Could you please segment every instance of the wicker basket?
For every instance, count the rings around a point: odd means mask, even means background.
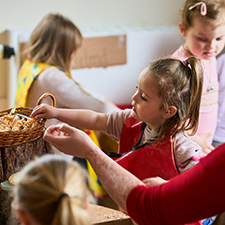
[[[33,128],[19,130],[11,131],[5,131],[0,132],[0,147],[12,146],[31,141],[36,139],[43,135],[45,129],[45,125],[46,119],[39,119],[38,121],[38,125]],[[33,109],[32,108],[24,107],[17,107],[19,108],[14,108],[15,109],[14,114],[21,114],[29,117]],[[37,105],[41,104],[44,99],[49,96],[52,100],[52,106],[54,106],[55,108],[56,102],[55,98],[52,94],[48,93],[44,93],[38,100],[36,105]],[[0,116],[3,116],[9,114],[13,108],[0,111]]]

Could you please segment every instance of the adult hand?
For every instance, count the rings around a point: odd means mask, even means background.
[[[43,137],[45,141],[49,142],[59,150],[65,153],[66,154],[73,155],[81,158],[85,158],[88,151],[91,149],[95,148],[96,146],[94,143],[87,134],[80,130],[63,123],[62,124],[50,126],[45,132],[44,137]]]

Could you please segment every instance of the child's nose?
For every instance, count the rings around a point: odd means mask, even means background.
[[[207,44],[207,49],[213,49],[215,46],[215,40],[211,40],[213,41],[209,41]]]

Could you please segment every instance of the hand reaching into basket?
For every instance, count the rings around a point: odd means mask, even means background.
[[[42,103],[42,104],[36,106],[33,110],[30,116],[32,118],[38,119],[39,118],[51,119],[52,118],[57,118],[57,113],[58,109],[54,107],[47,104]]]

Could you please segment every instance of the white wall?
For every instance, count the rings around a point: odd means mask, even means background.
[[[28,33],[33,30],[43,17],[50,12],[55,13],[60,13],[69,18],[79,27],[84,35],[86,30],[91,30],[97,33],[104,33],[109,30],[119,31],[122,26],[131,32],[126,32],[127,36],[127,65],[113,66],[106,68],[97,68],[77,70],[73,71],[72,74],[76,80],[85,86],[89,90],[100,94],[117,104],[128,104],[134,91],[138,76],[141,70],[148,64],[150,60],[173,51],[180,45],[181,41],[178,30],[178,23],[180,19],[179,9],[184,5],[185,0],[89,0],[0,0],[0,44],[5,44],[15,48],[16,55],[9,60],[0,60],[0,108],[7,108],[12,107],[14,100],[14,95],[18,70],[19,70],[18,61],[19,57],[18,46],[21,37]],[[147,26],[156,26],[156,34],[154,30],[145,32]],[[160,31],[163,26],[169,27],[173,25],[176,29]],[[91,79],[97,80],[98,84],[92,85]],[[19,29],[24,35],[19,35]],[[116,85],[111,85],[113,81]],[[126,83],[126,88],[123,87]]]
[[[57,12],[69,17],[78,27],[95,26],[99,25],[102,26],[134,26],[157,25],[177,25],[180,19],[179,11],[186,0],[0,0],[0,33],[8,27],[13,28],[33,29],[36,26],[43,16],[50,12],[56,13]]]

